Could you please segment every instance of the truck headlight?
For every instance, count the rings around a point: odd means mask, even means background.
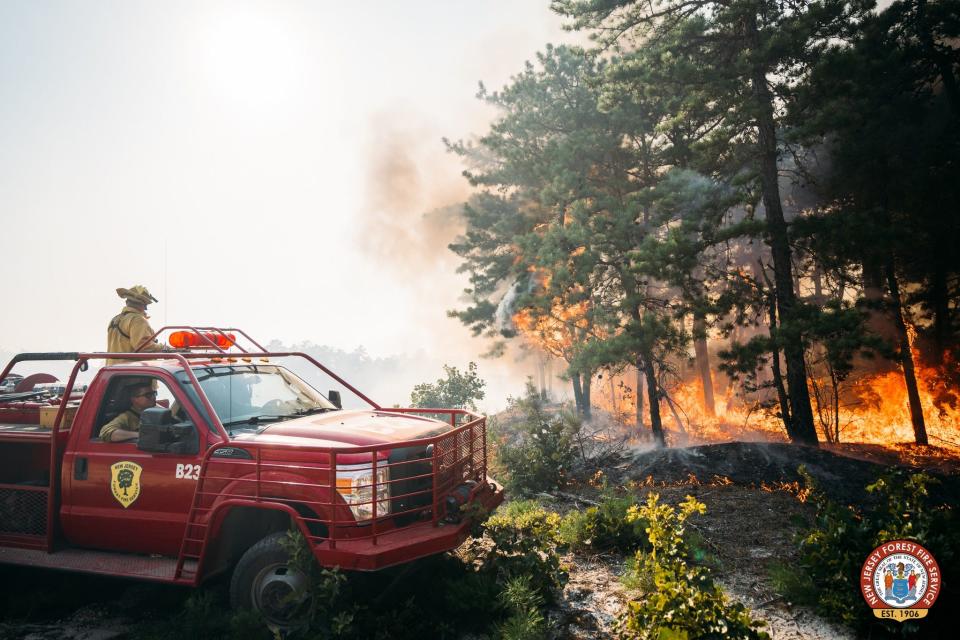
[[[372,465],[338,465],[336,472],[336,487],[338,492],[348,505],[356,520],[360,521],[369,520],[373,517],[373,472]],[[389,514],[390,506],[389,468],[385,467],[378,467],[376,475],[377,503],[377,518]]]

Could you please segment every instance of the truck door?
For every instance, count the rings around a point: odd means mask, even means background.
[[[73,434],[74,448],[64,457],[61,520],[64,536],[73,546],[174,556],[178,554],[199,473],[206,440],[206,431],[193,407],[173,380],[165,375],[136,374],[136,367],[110,373],[94,423],[83,426],[90,432]],[[136,439],[124,442],[107,442],[100,438],[101,429],[118,415],[132,408],[135,400],[141,405],[151,396],[155,397],[157,405],[178,409],[179,419],[196,425],[193,433],[198,439],[197,453],[151,453],[138,450]],[[125,425],[138,424],[134,413],[125,415]]]

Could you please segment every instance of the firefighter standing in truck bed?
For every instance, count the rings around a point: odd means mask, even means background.
[[[143,285],[137,285],[130,288],[120,288],[116,289],[118,296],[125,299],[126,305],[121,312],[109,322],[107,337],[107,351],[113,353],[130,353],[138,350],[142,352],[154,352],[165,351],[164,347],[155,340],[150,340],[154,333],[147,320],[146,307],[152,302],[158,301]],[[124,362],[119,359],[107,359],[107,365]]]

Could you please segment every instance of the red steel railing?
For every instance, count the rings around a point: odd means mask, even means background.
[[[324,525],[326,535],[310,534],[314,542],[330,541],[333,545],[338,538],[369,539],[375,544],[378,536],[402,528],[396,525],[396,519],[411,515],[426,516],[435,524],[444,517],[442,501],[458,486],[471,482],[479,484],[486,481],[485,418],[466,411],[445,409],[390,409],[382,411],[401,413],[445,413],[453,417],[464,416],[473,419],[445,433],[421,439],[373,445],[330,447],[304,445],[293,447],[250,441],[234,441],[215,445],[206,453],[195,496],[197,512],[211,512],[222,502],[230,499],[278,502],[307,508],[316,515],[301,518],[308,524]],[[351,486],[352,491],[370,493],[368,498],[348,503],[338,490],[337,477],[361,468],[370,469],[371,482]],[[410,449],[423,454],[406,460],[390,461],[389,452]],[[371,517],[358,520],[349,506],[370,508]],[[240,449],[250,458],[222,457],[217,454],[226,450],[234,457]],[[387,470],[386,488],[378,479],[378,470]],[[388,505],[389,512],[381,513],[384,503]],[[359,530],[345,534],[344,527]]]
[[[219,511],[237,505],[282,504],[303,523],[304,535],[316,551],[335,551],[339,542],[376,544],[385,536],[424,524],[440,525],[451,514],[445,501],[460,488],[461,498],[453,497],[454,505],[470,501],[472,492],[486,487],[486,418],[467,411],[446,409],[388,409],[394,413],[446,414],[454,424],[458,418],[468,420],[445,433],[420,439],[372,445],[335,447],[305,446],[290,447],[252,441],[236,441],[214,445],[204,457],[192,508],[187,523],[177,571],[180,576],[187,561],[197,560],[196,571],[200,573],[206,546]],[[351,503],[353,507],[369,507],[371,517],[358,520],[338,489],[337,476],[346,472],[344,466],[370,468],[372,481],[352,488],[356,490],[369,489],[369,498]],[[405,460],[390,461],[390,453],[400,451],[421,454]],[[378,471],[387,471],[386,483],[378,481]],[[230,457],[220,457],[225,450]],[[241,449],[244,457],[236,457]]]

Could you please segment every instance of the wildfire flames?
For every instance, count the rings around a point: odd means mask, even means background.
[[[570,354],[569,350],[572,345],[577,343],[580,336],[591,330],[588,314],[590,307],[589,301],[585,300],[575,304],[564,304],[562,299],[558,297],[552,300],[549,314],[534,314],[524,308],[512,316],[512,321],[517,330],[528,338],[534,345],[553,356],[567,359]],[[549,286],[551,275],[546,270],[532,270],[539,286],[545,288]]]
[[[661,402],[661,418],[675,443],[688,444],[737,440],[786,440],[786,435],[775,406],[737,396],[735,384],[728,384],[715,397],[714,416],[706,409],[701,381],[697,379],[665,386],[669,399]],[[902,374],[897,370],[866,376],[847,383],[839,407],[839,441],[888,445],[913,442],[914,438],[906,389]],[[953,395],[946,390],[941,368],[921,367],[916,370],[928,436],[932,444],[960,452],[958,430],[960,410]],[[636,426],[635,372],[609,378],[604,377],[595,382],[593,404],[630,426]],[[819,435],[823,441],[829,441],[822,421],[818,420]],[[722,375],[714,374],[715,385]],[[815,414],[818,408],[814,399]]]
[[[744,386],[715,371],[711,373],[714,401],[713,411],[707,408],[701,380],[695,372],[689,371],[660,379],[660,415],[670,443],[680,445],[741,440],[785,441],[787,437],[773,389],[745,392]],[[817,365],[808,366],[810,398],[820,441],[834,444],[857,443],[888,446],[913,443],[915,439],[904,375],[898,367],[879,372],[854,374],[843,380],[821,379]],[[960,454],[960,364],[951,352],[943,353],[937,366],[925,365],[917,343],[917,329],[908,322],[907,327],[929,444]],[[531,347],[568,362],[575,354],[575,346],[585,337],[604,338],[590,320],[590,303],[587,299],[573,304],[557,296],[551,301],[549,313],[521,309],[512,316],[513,325]],[[640,384],[635,368],[613,374],[607,370],[595,373],[591,385],[591,405],[609,414],[639,440],[649,435],[649,428],[637,427],[637,402],[647,402],[645,386]],[[548,269],[530,268],[534,280],[542,290],[548,289],[553,276]],[[649,407],[641,408],[641,420],[649,425]],[[571,255],[583,253],[579,247]]]
[[[880,444],[907,443],[914,439],[906,388],[902,374],[898,370],[864,377],[850,383],[847,392],[842,395],[839,412],[840,441]],[[771,410],[749,406],[729,392],[718,397],[715,404],[716,416],[710,417],[704,406],[701,382],[697,381],[678,384],[671,394],[674,402],[682,408],[689,420],[688,433],[696,440],[711,441],[760,437],[785,439],[783,423]],[[937,402],[940,374],[935,368],[920,368],[917,372],[919,389],[928,435],[933,444],[960,450],[957,440],[957,427],[960,423],[960,411],[956,406]],[[822,422],[818,420],[821,440],[829,441]],[[818,406],[814,400],[815,413]]]
[[[745,395],[740,385],[727,379],[725,374],[713,372],[714,413],[706,408],[701,380],[692,373],[681,380],[664,381],[660,412],[670,443],[681,445],[739,440],[786,441],[786,434],[772,390]],[[842,383],[836,408],[814,393],[814,383],[825,384],[817,380],[811,381],[811,397],[819,435],[822,442],[891,445],[915,442],[905,382],[900,369],[893,370],[850,378]],[[915,352],[916,372],[927,433],[931,444],[960,454],[960,391],[949,379],[948,371],[957,368],[948,355],[939,367],[919,365],[921,356]],[[571,332],[584,328],[585,304],[563,307],[557,300],[550,317],[537,319],[524,311],[514,316],[515,325],[529,342],[553,356],[563,357],[572,340]],[[635,369],[615,375],[602,371],[593,377],[591,405],[606,412],[640,438],[648,435],[648,429],[637,428],[637,379]],[[642,410],[644,424],[649,424],[649,407]]]

